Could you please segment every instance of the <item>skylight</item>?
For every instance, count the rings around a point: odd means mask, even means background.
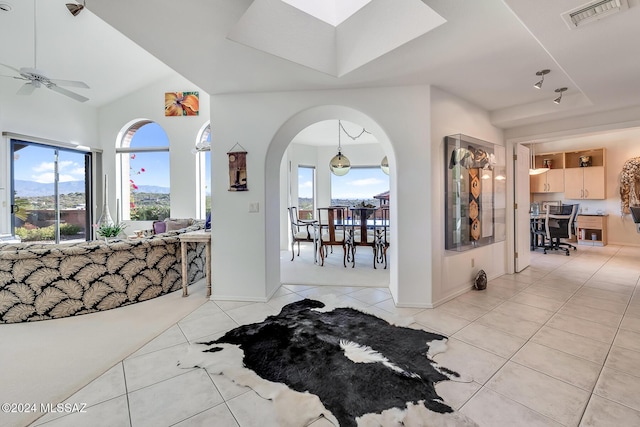
[[[281,0],[288,4],[335,27],[339,25],[350,17],[372,0],[324,0],[320,1],[316,0]]]

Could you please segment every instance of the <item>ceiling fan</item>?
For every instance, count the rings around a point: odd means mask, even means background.
[[[87,84],[81,81],[54,79],[48,77],[44,71],[37,69],[36,55],[37,51],[36,25],[36,0],[34,0],[34,68],[27,67],[17,68],[4,64],[0,64],[1,65],[15,72],[18,75],[10,76],[4,76],[26,81],[26,83],[18,90],[17,94],[22,95],[31,95],[36,88],[46,87],[51,90],[71,98],[80,102],[86,102],[88,98],[64,88],[60,86],[84,88],[88,89],[90,87]]]

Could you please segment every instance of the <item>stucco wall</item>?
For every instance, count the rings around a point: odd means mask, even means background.
[[[190,152],[195,145],[199,131],[211,118],[209,106],[209,95],[182,77],[177,75],[152,84],[99,109],[98,114],[99,123],[98,132],[99,144],[103,151],[103,166],[109,180],[109,188],[116,189],[116,160],[115,151],[118,135],[126,125],[134,120],[145,119],[158,123],[166,132],[170,146],[170,158],[171,216],[181,218],[197,218],[196,156]],[[198,91],[200,99],[200,112],[198,116],[173,117],[164,117],[164,93],[175,91]],[[116,207],[116,191],[109,191],[109,205]],[[212,140],[215,144],[215,134],[212,134]]]
[[[238,298],[264,300],[279,287],[279,252],[281,213],[287,206],[282,203],[281,162],[287,146],[298,132],[316,121],[332,119],[348,120],[366,127],[380,142],[392,165],[390,180],[392,195],[392,235],[396,240],[390,253],[390,288],[398,304],[428,306],[430,302],[431,248],[429,244],[431,229],[423,224],[429,223],[430,201],[429,194],[418,189],[430,187],[429,158],[429,86],[416,87],[251,94],[221,95],[211,97],[212,115],[217,118],[212,128],[219,140],[213,151],[213,207],[214,215],[213,230],[216,242],[213,246],[213,265],[214,298],[225,299]],[[227,152],[237,142],[248,150],[248,191],[243,193],[228,192]],[[258,202],[261,208],[259,213],[248,213],[248,204]],[[408,209],[394,209],[395,203],[412,207]]]
[[[495,243],[484,247],[476,248],[463,252],[445,251],[444,220],[445,187],[444,137],[459,133],[504,146],[504,139],[502,130],[491,125],[487,112],[461,99],[436,88],[432,88],[431,95],[432,108],[431,123],[431,157],[433,186],[429,189],[434,202],[432,207],[431,216],[433,258],[433,289],[432,304],[437,305],[469,289],[475,276],[480,269],[484,269],[490,279],[506,273],[506,241]],[[513,179],[507,176],[507,189],[512,185]]]

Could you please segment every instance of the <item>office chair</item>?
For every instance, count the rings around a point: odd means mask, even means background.
[[[569,247],[576,249],[575,245],[565,242],[561,242],[561,239],[567,239],[573,236],[573,223],[576,216],[577,209],[577,205],[565,205],[561,206],[547,206],[544,225],[546,241],[542,251],[546,254],[548,250],[563,250],[568,257],[570,254]]]

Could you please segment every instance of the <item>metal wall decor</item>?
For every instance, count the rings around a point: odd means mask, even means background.
[[[461,134],[445,137],[445,178],[446,182],[445,193],[445,249],[449,250],[462,251],[504,240],[506,235],[506,160],[504,147]]]
[[[237,142],[228,153],[227,151],[229,163],[229,176],[230,182],[229,191],[248,191],[247,182],[246,156],[248,152]]]

